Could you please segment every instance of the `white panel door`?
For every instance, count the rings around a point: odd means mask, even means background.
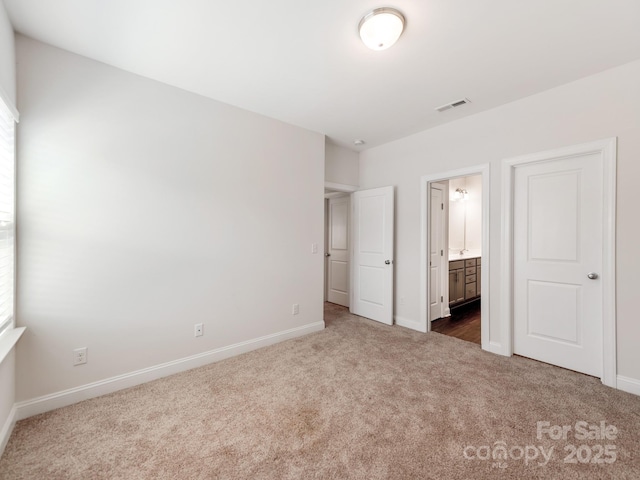
[[[600,154],[590,153],[519,166],[515,167],[513,216],[514,236],[513,257],[514,273],[514,353],[598,377],[602,375],[602,307],[603,297],[601,279],[588,277],[600,274],[603,263],[603,162]]]
[[[445,185],[433,183],[430,186],[430,220],[429,265],[429,319],[432,320],[442,318],[444,314],[444,303],[443,299],[444,291],[443,277],[444,239],[444,193]]]
[[[327,266],[327,301],[347,307],[349,306],[349,240],[350,200],[349,196],[330,198],[328,204],[328,237]]]
[[[394,188],[390,186],[375,189],[359,191],[352,194],[353,229],[353,275],[351,312],[389,325],[393,324],[393,251],[394,229]]]

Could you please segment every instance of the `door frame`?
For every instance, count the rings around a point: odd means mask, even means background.
[[[327,259],[326,255],[328,246],[328,199],[331,198],[350,194],[358,190],[358,187],[356,186],[325,181],[324,206],[324,253],[323,251],[324,260],[323,301],[327,302],[328,294],[328,276]],[[351,240],[349,236],[349,246],[350,258],[351,256]],[[352,281],[350,277],[348,281]],[[326,190],[332,190],[329,192]]]
[[[431,330],[428,312],[430,301],[429,295],[430,289],[428,272],[429,268],[428,259],[430,248],[428,230],[430,223],[430,203],[429,184],[466,176],[481,175],[482,179],[482,241],[481,256],[482,260],[481,285],[481,344],[481,348],[497,354],[495,346],[490,342],[490,309],[491,297],[489,280],[491,267],[490,252],[490,163],[480,165],[422,176],[420,180],[421,195],[420,200],[421,221],[420,288],[420,331],[427,332]],[[447,292],[446,298],[448,298],[448,283],[446,284]]]
[[[325,193],[325,198],[329,198],[332,196],[340,195],[344,193],[352,193],[358,191],[359,187],[353,185],[343,184],[331,182],[325,182],[324,185],[325,189],[331,190],[335,191],[333,192]]]
[[[330,281],[330,258],[328,255],[330,249],[331,241],[330,232],[331,234],[331,200],[345,198],[348,204],[347,211],[347,253],[349,264],[347,275],[347,304],[346,308],[349,308],[351,300],[351,266],[350,264],[352,255],[351,242],[351,193],[347,192],[336,192],[335,194],[331,193],[325,194],[325,246],[324,250],[325,270],[324,301],[328,302],[329,287]]]
[[[603,161],[603,270],[601,274],[603,294],[602,329],[602,383],[617,389],[616,342],[616,307],[615,303],[616,281],[615,257],[616,249],[616,171],[617,137],[606,139],[505,159],[502,164],[502,223],[501,227],[502,237],[501,259],[502,267],[501,337],[502,341],[502,354],[509,356],[513,355],[513,240],[513,189],[515,170],[518,166],[546,162],[559,158],[592,154],[600,154]]]

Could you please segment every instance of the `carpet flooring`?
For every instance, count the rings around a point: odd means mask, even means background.
[[[506,358],[483,352],[476,345],[436,333],[422,334],[399,327],[390,327],[349,314],[345,308],[327,305],[325,331],[284,342],[220,362],[19,421],[0,461],[0,479],[491,479],[640,479],[640,397],[602,386],[600,380],[520,357]]]

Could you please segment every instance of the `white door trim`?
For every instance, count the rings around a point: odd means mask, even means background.
[[[616,137],[512,158],[503,161],[502,170],[502,237],[501,260],[502,265],[501,338],[501,354],[509,356],[513,355],[513,192],[513,185],[515,168],[521,165],[549,161],[556,158],[589,154],[601,154],[604,165],[603,192],[603,272],[601,276],[603,284],[603,330],[602,334],[603,346],[602,350],[603,358],[602,383],[616,389],[616,311],[615,300],[616,284],[615,280],[616,210],[616,165],[617,141]]]
[[[325,189],[336,190],[334,191],[350,193],[357,191],[359,187],[351,185],[331,182],[326,182],[325,180]]]
[[[429,237],[428,233],[430,205],[429,182],[440,182],[454,178],[480,174],[482,178],[482,250],[481,295],[483,299],[481,305],[481,348],[497,354],[496,348],[490,341],[490,287],[490,217],[490,164],[481,165],[428,175],[422,176],[420,180],[421,196],[420,200],[421,222],[420,287],[420,331],[425,332],[430,331],[431,323],[428,319],[428,310],[430,302],[429,295],[428,275]]]

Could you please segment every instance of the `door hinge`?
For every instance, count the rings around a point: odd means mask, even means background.
[[[444,210],[444,205],[445,204],[441,203],[441,210]]]
[[[445,301],[444,300],[442,295],[441,298],[441,302]]]
[[[441,256],[443,256],[443,251],[441,248]]]

